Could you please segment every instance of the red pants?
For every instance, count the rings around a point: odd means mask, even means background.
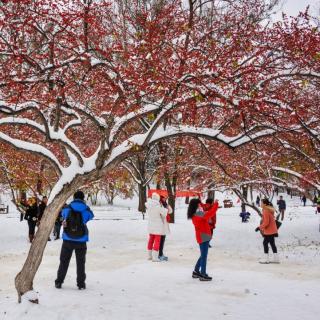
[[[161,236],[162,235],[159,235],[149,234],[148,249],[148,250],[152,250],[159,251]]]

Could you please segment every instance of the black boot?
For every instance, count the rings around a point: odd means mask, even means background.
[[[197,279],[201,277],[201,274],[199,272],[195,271],[194,270],[192,274],[192,278],[193,278]]]
[[[199,278],[200,281],[212,281],[212,277],[211,277],[206,274],[201,274]]]
[[[86,289],[86,285],[84,282],[83,284],[79,284],[77,285],[79,290],[82,290]]]

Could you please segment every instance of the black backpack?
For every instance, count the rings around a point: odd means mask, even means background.
[[[66,219],[66,226],[64,230],[69,237],[72,238],[80,238],[86,234],[86,227],[83,221],[81,212],[79,211],[74,210],[70,205],[69,207],[70,211]]]

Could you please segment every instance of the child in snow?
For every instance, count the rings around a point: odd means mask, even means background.
[[[279,260],[277,252],[277,248],[275,244],[275,239],[278,235],[278,231],[274,215],[275,211],[273,207],[271,202],[267,199],[262,199],[262,215],[263,213],[262,220],[260,226],[255,229],[255,232],[260,231],[264,239],[263,242],[264,252],[265,256],[263,260],[258,261],[263,264],[275,263],[279,263]],[[273,252],[273,259],[271,262],[269,259],[269,243],[271,247]]]
[[[207,257],[209,245],[209,241],[210,241],[212,237],[211,230],[209,223],[209,219],[216,215],[218,207],[218,201],[216,200],[213,205],[209,210],[205,212],[202,207],[200,199],[191,199],[188,209],[188,219],[192,219],[195,229],[196,235],[196,239],[199,245],[200,249],[200,258],[198,259],[193,272],[192,275],[193,278],[197,278],[201,281],[211,281],[212,279],[206,272]]]
[[[165,223],[167,214],[168,214],[168,210],[161,205],[160,201],[160,197],[157,193],[153,193],[150,199],[146,202],[146,211],[148,218],[148,231],[149,235],[148,246],[147,245],[148,251],[148,259],[154,262],[159,262],[164,260],[159,259],[159,253],[161,238],[162,235],[167,235],[169,232],[169,228],[168,223]]]
[[[248,222],[249,219],[251,214],[248,212],[242,212],[238,215],[242,218],[242,223]]]

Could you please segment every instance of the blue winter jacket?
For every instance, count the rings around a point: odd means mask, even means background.
[[[86,225],[86,223],[94,218],[94,216],[92,212],[85,202],[79,199],[74,199],[69,205],[64,208],[63,208],[62,212],[63,220],[66,220],[68,216],[70,211],[69,207],[73,207],[71,208],[76,211],[81,212],[82,216],[83,223]],[[72,238],[68,236],[65,232],[63,232],[62,237],[63,240],[73,241],[82,242],[88,242],[89,240],[87,226],[86,229],[86,234],[83,236],[79,238]]]

